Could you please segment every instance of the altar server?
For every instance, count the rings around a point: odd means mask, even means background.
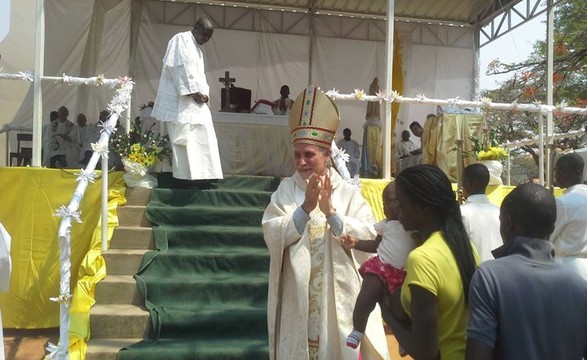
[[[209,98],[209,86],[207,82],[204,67],[204,59],[201,46],[210,40],[214,30],[210,21],[201,17],[191,31],[181,32],[172,37],[168,44],[167,50],[164,57],[159,86],[153,110],[151,116],[165,123],[172,147],[172,169],[174,178],[182,180],[213,180],[223,178],[217,141],[208,104]]]

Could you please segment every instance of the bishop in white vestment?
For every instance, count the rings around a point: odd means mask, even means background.
[[[359,358],[359,351],[363,360],[389,359],[388,351],[379,307],[372,312],[367,325],[366,335],[359,350],[346,346],[346,335],[353,329],[352,316],[354,304],[361,286],[361,278],[357,269],[370,255],[352,250],[348,252],[342,247],[341,236],[348,234],[363,239],[373,239],[376,235],[373,227],[374,219],[370,208],[356,187],[344,181],[336,171],[326,165],[339,116],[334,104],[317,88],[311,86],[294,102],[290,116],[290,128],[294,145],[294,157],[297,171],[294,175],[283,180],[265,211],[262,222],[265,241],[270,253],[270,264],[268,302],[268,326],[270,358],[274,360],[332,359],[355,360]]]
[[[173,176],[178,179],[193,180],[210,180],[223,178],[217,141],[208,104],[209,88],[205,74],[203,53],[200,47],[212,37],[213,29],[211,23],[205,19],[199,19],[192,30],[176,34],[169,42],[163,62],[163,66],[157,95],[151,116],[165,123],[172,148],[172,166]]]

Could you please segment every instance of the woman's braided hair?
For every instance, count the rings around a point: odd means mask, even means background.
[[[472,248],[469,238],[462,222],[460,208],[450,182],[446,175],[436,167],[428,165],[419,165],[404,169],[397,177],[395,181],[401,188],[405,196],[412,201],[423,205],[432,209],[438,218],[440,225],[440,230],[447,244],[454,256],[460,273],[465,299],[468,303],[468,295],[469,285],[476,266]]]

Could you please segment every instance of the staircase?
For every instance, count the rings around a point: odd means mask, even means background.
[[[96,304],[90,309],[90,322],[91,338],[87,344],[86,360],[116,360],[118,352],[122,348],[141,341],[147,337],[149,322],[149,313],[144,305],[144,300],[138,289],[136,282],[133,276],[139,269],[144,254],[155,247],[152,225],[145,216],[146,206],[150,199],[151,189],[127,188],[126,193],[127,204],[117,209],[119,222],[119,227],[115,228],[110,244],[110,249],[103,254],[107,267],[107,276],[96,286],[95,293]]]
[[[279,182],[276,178],[230,176],[218,183],[217,189],[204,190],[156,188],[152,190],[150,202],[144,211],[149,196],[136,189],[128,189],[126,206],[118,208],[120,226],[115,230],[110,249],[105,254],[108,276],[97,286],[95,297],[97,302],[90,313],[91,339],[88,343],[87,359],[142,359],[197,359],[206,360],[229,359],[268,359],[266,319],[266,306],[269,257],[263,239],[261,221],[263,212]],[[156,225],[153,229],[147,217]],[[136,283],[132,275],[138,272]],[[159,251],[147,251],[156,247]],[[120,348],[128,348],[118,354]]]

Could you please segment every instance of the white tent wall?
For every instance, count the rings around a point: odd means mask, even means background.
[[[216,26],[213,38],[204,48],[208,79],[211,89],[211,109],[219,111],[221,83],[217,80],[227,71],[237,79],[235,86],[252,89],[252,100],[262,99],[275,100],[282,84],[289,84],[293,98],[311,81],[325,90],[335,88],[342,93],[351,93],[355,88],[367,90],[375,75],[383,85],[385,72],[385,23],[380,20],[340,17],[203,5],[142,0],[52,0],[46,2],[46,33],[45,76],[69,75],[87,77],[102,74],[108,78],[130,74],[136,82],[132,109],[133,117],[138,115],[138,105],[154,100],[159,79],[162,59],[169,38],[178,32],[189,30],[197,18],[203,16],[210,18]],[[428,97],[446,98],[456,96],[466,99],[472,98],[475,54],[473,28],[397,22],[404,67],[404,95],[424,94]],[[70,107],[70,121],[80,112],[84,112],[92,123],[111,97],[111,90],[102,88],[73,87],[46,82],[43,87],[43,122],[48,121],[48,113],[62,104]],[[351,128],[355,139],[361,142],[366,102],[338,102],[342,119],[338,137],[345,126]],[[422,121],[434,108],[428,106],[402,105],[397,133],[414,120]],[[11,126],[32,125],[32,93],[24,101]],[[2,81],[12,86],[16,81]]]
[[[472,28],[446,27],[424,24],[412,24],[400,23],[396,28],[399,33],[400,41],[403,50],[402,57],[405,76],[404,85],[404,95],[412,97],[422,94],[429,98],[453,98],[458,96],[463,99],[473,99],[475,92],[474,84],[475,66],[474,32]],[[407,129],[411,122],[417,121],[423,126],[428,113],[437,113],[434,105],[421,105],[407,104],[401,106],[396,133],[397,138],[403,129]],[[418,144],[420,140],[412,135],[411,140]]]
[[[33,68],[34,64],[34,54],[35,44],[34,39],[35,25],[35,13],[30,10],[35,8],[35,0],[9,0],[10,18],[9,24],[3,24],[8,27],[8,32],[5,37],[0,43],[0,68],[2,72],[13,73]],[[0,80],[0,107],[2,110],[2,114],[0,118],[0,126],[11,122],[22,102],[24,97],[30,86],[30,83],[20,81],[6,80]],[[0,165],[7,165],[6,162],[6,134],[0,134]],[[16,144],[16,138],[12,132],[10,148],[15,150]]]
[[[130,41],[130,0],[82,0],[73,2],[66,0],[54,0],[45,3],[46,36],[45,57],[45,76],[61,76],[65,74],[70,76],[87,77],[102,74],[107,78],[114,78],[129,73]],[[75,122],[75,118],[78,113],[86,113],[89,122],[97,121],[99,111],[103,110],[113,95],[113,90],[102,87],[70,86],[43,81],[43,123],[48,123],[48,114],[64,104],[70,111],[69,119]],[[31,86],[11,124],[13,126],[32,126],[33,100]]]

